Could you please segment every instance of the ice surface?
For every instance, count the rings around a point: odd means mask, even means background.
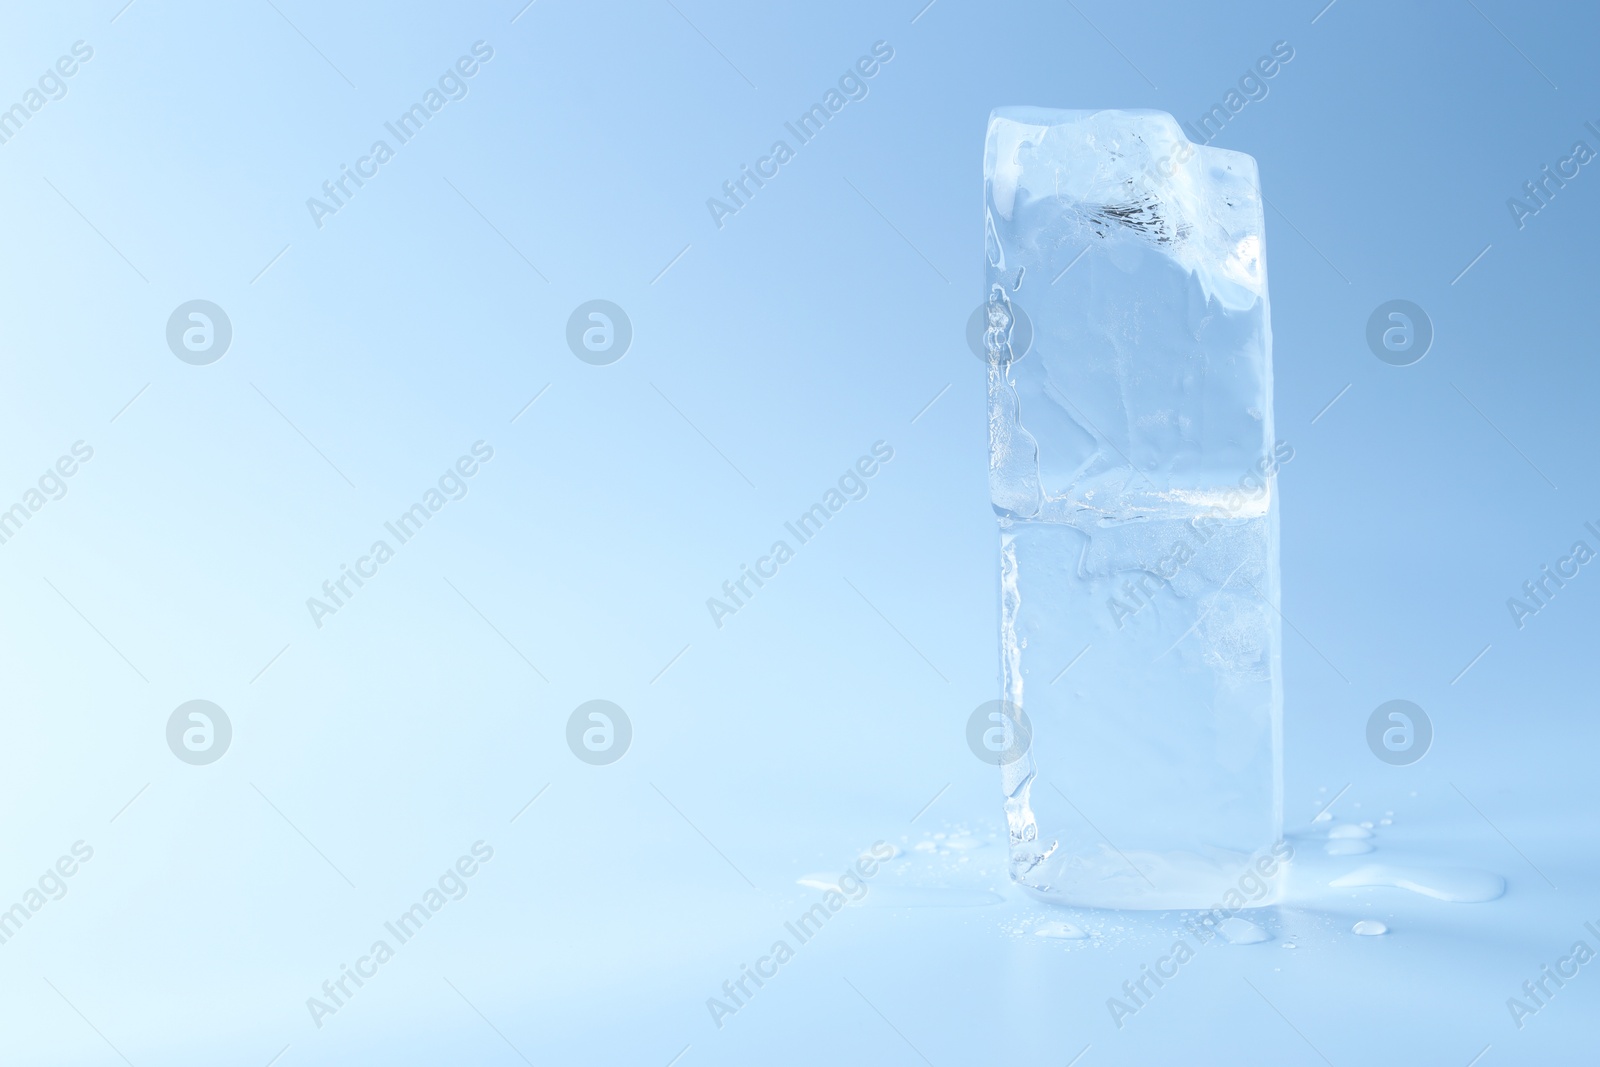
[[[1006,107],[991,115],[985,157],[991,497],[1001,525],[1002,694],[1029,715],[1034,735],[1029,755],[1003,768],[1013,879],[1040,897],[1076,905],[1135,908],[1212,907],[1270,853],[1281,829],[1281,702],[1275,471],[1293,449],[1275,441],[1261,201],[1250,156],[1189,144],[1170,115],[1153,111],[1062,111]],[[1286,879],[1275,863],[1262,895],[1248,897],[1252,907],[1276,900]],[[1032,346],[1016,351],[1013,326],[1024,313],[1032,323]]]

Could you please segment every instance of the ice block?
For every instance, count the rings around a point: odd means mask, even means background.
[[[1000,525],[1001,697],[1024,710],[1033,725],[1028,755],[1001,767],[1013,879],[1036,896],[1077,906],[1172,909],[1269,904],[1283,891],[1284,868],[1272,851],[1281,834],[1281,678],[1276,471],[1293,449],[1274,438],[1270,333],[1261,200],[1255,161],[1248,155],[1190,143],[1170,114],[1147,110],[1057,110],[1011,106],[991,114],[984,158],[987,334],[991,498]],[[1031,322],[1031,346],[1018,352],[1010,334],[1022,311]]]

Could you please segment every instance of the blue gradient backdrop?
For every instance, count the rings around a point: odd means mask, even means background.
[[[356,5],[110,1],[8,7],[0,36],[0,107],[19,101],[80,40],[94,52],[0,147],[5,234],[0,283],[0,506],[11,506],[78,440],[94,454],[0,549],[6,743],[0,751],[0,908],[11,905],[80,840],[94,855],[0,947],[0,1059],[31,1064],[637,1063],[1061,1063],[1371,1063],[1575,1062],[1592,1043],[1600,978],[1577,977],[1519,1030],[1504,1001],[1598,921],[1594,692],[1600,577],[1583,572],[1519,631],[1504,602],[1599,520],[1593,292],[1600,180],[1587,165],[1520,229],[1505,202],[1600,124],[1594,13],[1580,5],[1297,3],[719,4],[712,0]],[[1344,787],[1342,817],[1394,810],[1421,850],[1508,878],[1501,901],[1405,911],[1386,940],[1327,935],[1215,952],[1120,1031],[1104,1001],[1170,937],[1159,917],[1099,917],[1118,933],[1070,955],[1013,931],[1049,912],[1008,889],[1000,844],[973,853],[1003,903],[987,908],[853,909],[719,1029],[704,1004],[818,895],[794,879],[843,866],[878,838],[909,849],[931,832],[1003,833],[996,775],[965,748],[967,713],[997,694],[996,534],[987,498],[983,370],[962,339],[981,292],[981,148],[986,114],[997,105],[1160,108],[1193,123],[1279,40],[1295,55],[1214,142],[1257,157],[1266,194],[1278,433],[1297,453],[1281,476],[1288,832]],[[880,439],[895,457],[745,608],[715,627],[704,604]],[[305,1005],[477,840],[495,850],[454,900],[319,1027]],[[894,51],[855,100],[719,228],[706,205],[878,41]],[[480,40],[494,51],[453,100],[319,228],[305,204]],[[479,440],[494,457],[320,629],[305,606]],[[1363,340],[1368,314],[1393,297],[1420,303],[1437,331],[1427,358],[1407,368],[1380,363]],[[1389,768],[1365,748],[1367,715],[1401,696],[1428,709],[1437,739],[1420,764]],[[635,737],[619,763],[589,767],[566,747],[568,714],[596,697],[626,708]],[[624,307],[635,337],[620,363],[591,367],[566,347],[568,314],[596,297]],[[194,768],[167,749],[167,716],[193,698],[225,708],[234,736],[221,761]],[[234,338],[220,362],[189,366],[166,347],[167,317],[192,298],[225,308]]]

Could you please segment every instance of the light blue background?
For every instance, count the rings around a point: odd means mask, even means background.
[[[0,761],[0,907],[81,838],[95,856],[0,952],[0,1046],[11,1063],[113,1064],[608,1063],[805,1063],[849,1057],[884,1063],[1107,1063],[1461,1063],[1574,1062],[1591,1043],[1600,980],[1584,971],[1519,1033],[1504,1002],[1600,918],[1594,849],[1596,586],[1587,569],[1519,632],[1504,603],[1596,521],[1593,166],[1518,230],[1505,202],[1600,120],[1593,14],[1575,3],[1529,11],[1496,0],[1422,5],[1013,3],[719,5],[708,1],[357,6],[111,2],[9,8],[0,37],[0,105],[9,105],[79,39],[95,56],[0,151],[7,234],[0,283],[0,502],[9,506],[78,439],[95,455],[0,551],[6,741]],[[1274,943],[1210,951],[1121,1032],[1104,999],[1170,940],[1174,917],[1077,917],[1112,932],[1075,952],[1014,931],[1049,912],[1010,891],[996,844],[978,859],[1006,903],[989,908],[851,909],[720,1031],[704,1002],[818,896],[795,878],[844,867],[875,839],[910,847],[933,831],[1003,832],[997,782],[962,740],[967,713],[996,694],[996,536],[987,497],[984,373],[961,336],[981,293],[981,150],[986,114],[996,105],[1160,108],[1192,123],[1279,39],[1296,55],[1214,143],[1256,156],[1266,197],[1279,434],[1297,453],[1281,474],[1287,832],[1349,782],[1337,813],[1358,820],[1389,809],[1412,852],[1505,874],[1504,900],[1462,906],[1372,890],[1322,924],[1327,901],[1278,909]],[[496,857],[347,1007],[316,1029],[304,1001],[480,838]],[[878,439],[896,456],[751,604],[716,629],[704,604]],[[319,631],[304,603],[480,439],[496,451],[469,487]],[[869,87],[720,230],[704,206],[879,39],[895,50]],[[495,58],[321,230],[304,205],[479,39]],[[1431,353],[1406,369],[1379,363],[1363,341],[1368,313],[1396,296],[1422,304],[1437,328]],[[1363,740],[1371,709],[1400,696],[1428,709],[1434,750],[1409,769],[1380,765]],[[580,764],[563,740],[571,709],[600,697],[628,710],[634,747],[609,768]],[[565,347],[568,313],[593,297],[624,306],[636,335],[621,363],[589,367]],[[196,697],[228,710],[233,748],[209,768],[180,764],[163,739],[168,714]],[[194,368],[165,347],[168,314],[195,297],[226,308],[235,338],[221,362]],[[1350,918],[1391,916],[1387,939],[1348,938]]]

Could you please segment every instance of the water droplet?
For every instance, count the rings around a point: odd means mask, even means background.
[[[1388,933],[1388,928],[1384,923],[1374,920],[1362,920],[1355,923],[1352,929],[1355,934],[1367,936],[1378,936]]]
[[[1332,888],[1389,887],[1405,889],[1422,895],[1449,902],[1478,903],[1495,900],[1504,894],[1506,885],[1502,877],[1494,873],[1468,868],[1423,868],[1401,867],[1384,864],[1368,864],[1328,883]]]
[[[1089,937],[1088,933],[1074,924],[1056,921],[1042,924],[1034,930],[1035,936],[1058,939],[1081,940]]]
[[[1227,941],[1236,945],[1253,944],[1270,940],[1270,936],[1261,927],[1250,921],[1236,917],[1229,917],[1218,924],[1218,930]]]
[[[1370,824],[1364,824],[1360,826],[1349,824],[1343,824],[1330,829],[1327,836],[1330,840],[1349,839],[1365,839],[1373,836],[1370,829]]]

